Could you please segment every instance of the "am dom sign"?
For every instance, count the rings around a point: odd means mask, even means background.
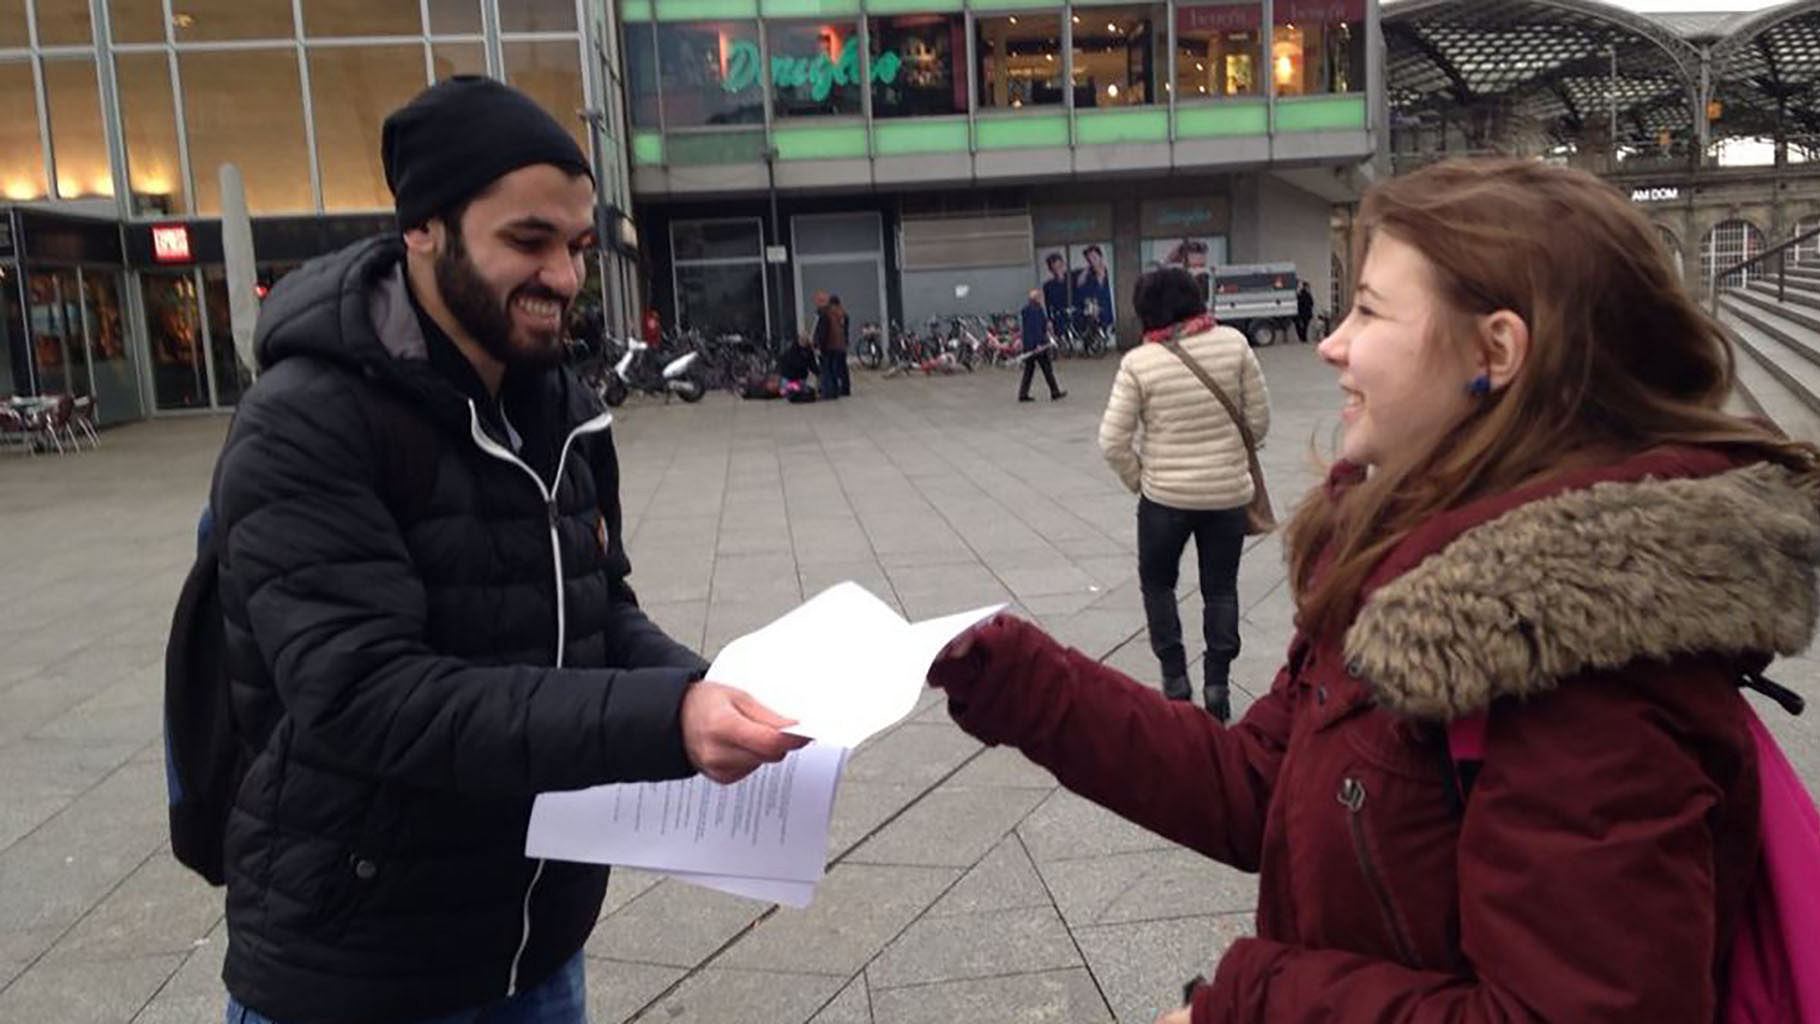
[[[832,58],[825,52],[818,52],[811,58],[777,55],[771,58],[771,79],[778,88],[808,88],[812,98],[818,101],[826,99],[836,85],[858,84],[861,78],[858,45],[843,46],[839,59]],[[756,42],[740,39],[729,46],[727,73],[723,80],[723,89],[731,94],[740,92],[758,85],[761,56]],[[871,78],[874,83],[889,84],[895,82],[903,61],[897,53],[887,52],[875,57],[871,63]]]

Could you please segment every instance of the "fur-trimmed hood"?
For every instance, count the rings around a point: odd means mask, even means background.
[[[1572,488],[1517,505],[1465,530],[1371,593],[1344,639],[1347,670],[1371,683],[1385,708],[1415,717],[1446,720],[1477,713],[1501,695],[1536,695],[1583,671],[1615,668],[1636,660],[1707,654],[1744,658],[1801,652],[1813,638],[1817,611],[1816,567],[1820,562],[1820,479],[1777,466],[1757,463],[1708,475],[1669,479],[1651,475]]]

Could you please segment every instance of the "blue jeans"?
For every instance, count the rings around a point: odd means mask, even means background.
[[[546,981],[513,997],[437,1018],[414,1021],[409,1024],[587,1024],[585,970],[584,954],[578,953]],[[239,1004],[230,996],[226,1007],[225,1024],[281,1024]]]

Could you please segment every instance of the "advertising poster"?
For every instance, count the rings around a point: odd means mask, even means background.
[[[1142,243],[1146,266],[1159,268],[1174,266],[1187,270],[1196,280],[1205,301],[1211,303],[1211,278],[1214,268],[1226,261],[1226,239],[1222,236],[1188,236],[1171,238],[1150,239]]]
[[[1116,283],[1113,275],[1112,242],[1038,245],[1036,252],[1036,281],[1043,294],[1043,303],[1051,321],[1059,326],[1068,322],[1071,313],[1084,325],[1095,320],[1109,328],[1116,322]]]

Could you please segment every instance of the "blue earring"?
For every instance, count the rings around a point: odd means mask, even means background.
[[[1474,398],[1487,396],[1491,390],[1491,381],[1488,374],[1480,374],[1472,379],[1467,386],[1467,393]]]

